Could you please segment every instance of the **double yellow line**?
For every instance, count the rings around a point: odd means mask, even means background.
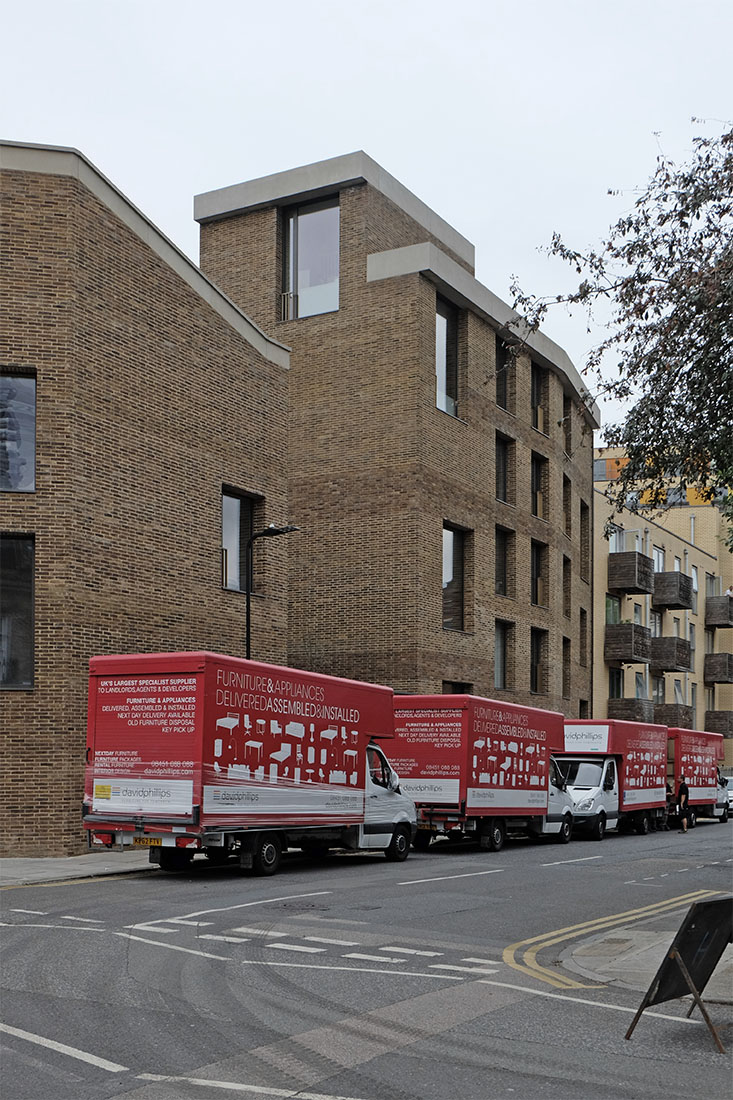
[[[720,891],[700,890],[641,908],[631,910],[545,933],[510,945],[503,951],[503,961],[516,970],[559,989],[591,988],[564,975],[541,965],[537,960],[538,953],[544,949],[560,942],[621,925],[654,917],[718,894]],[[517,961],[517,953],[521,956],[521,961]]]

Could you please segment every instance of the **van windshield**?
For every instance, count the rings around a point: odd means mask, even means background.
[[[593,788],[601,785],[603,761],[566,760],[561,763],[568,786]]]

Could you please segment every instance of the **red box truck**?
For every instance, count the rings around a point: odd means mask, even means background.
[[[669,820],[677,821],[677,795],[683,776],[689,789],[690,814],[688,820],[689,827],[694,827],[697,817],[713,817],[724,823],[728,821],[728,781],[721,776],[719,764],[724,758],[724,736],[717,733],[670,727],[668,731],[667,758],[667,782],[670,789],[668,797]]]
[[[415,846],[425,850],[435,836],[469,836],[478,840],[483,848],[498,850],[503,846],[507,831],[524,831],[535,835],[552,834],[567,842],[572,829],[572,803],[551,758],[552,749],[562,746],[563,718],[561,714],[469,695],[395,696],[395,741],[390,753],[400,774],[402,789],[414,799],[419,811]]]
[[[622,831],[634,830],[645,834],[653,827],[663,827],[666,821],[666,784],[667,726],[616,720],[564,720],[564,749],[556,758],[574,802],[573,818],[577,831],[589,831],[594,838],[602,840],[607,828],[617,827]]]
[[[415,806],[400,790],[396,774],[373,739],[393,738],[393,694],[390,688],[229,657],[207,651],[93,657],[90,662],[84,823],[91,844],[147,847],[152,861],[167,870],[183,869],[199,850],[219,862],[236,853],[241,865],[263,875],[276,872],[284,849],[293,846],[316,854],[332,847],[385,851],[389,859],[406,859],[415,827]]]

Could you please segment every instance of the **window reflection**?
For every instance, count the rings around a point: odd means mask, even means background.
[[[35,490],[35,431],[36,409],[36,384],[34,378],[0,374],[0,491],[30,492]]]
[[[286,216],[285,307],[283,311],[284,320],[309,316],[337,310],[339,306],[339,208],[337,198],[292,209]]]
[[[3,535],[0,538],[0,688],[29,688],[33,686],[33,607],[34,543],[32,537]]]

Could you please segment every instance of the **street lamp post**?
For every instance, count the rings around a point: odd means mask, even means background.
[[[254,541],[259,538],[274,537],[290,533],[299,530],[295,525],[288,525],[280,527],[271,524],[266,528],[252,534],[248,539],[245,546],[245,582],[246,604],[246,633],[245,644],[246,658],[250,660],[251,597],[252,583],[252,550]]]

